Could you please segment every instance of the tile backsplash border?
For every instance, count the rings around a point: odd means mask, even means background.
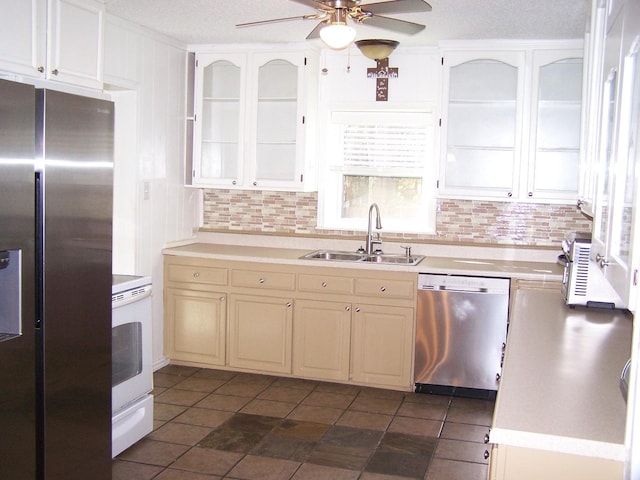
[[[435,241],[449,243],[467,243],[545,247],[557,247],[568,231],[591,231],[591,222],[579,212],[575,206],[566,205],[449,199],[441,199],[437,201],[436,234],[407,234],[384,232],[384,238],[390,240]],[[341,237],[361,236],[361,231],[335,231],[316,228],[317,212],[317,192],[282,192],[222,189],[204,189],[203,229],[241,233],[276,233],[282,235],[305,235]]]

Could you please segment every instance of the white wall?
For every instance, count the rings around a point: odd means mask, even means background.
[[[116,148],[114,190],[114,265],[118,272],[153,276],[153,359],[155,368],[166,362],[163,353],[163,287],[162,248],[169,242],[191,237],[200,225],[201,195],[199,190],[186,188],[184,178],[185,118],[186,47],[173,41],[114,17],[107,17],[105,34],[105,87],[112,92],[112,97],[116,102],[116,118],[120,120],[116,128]]]

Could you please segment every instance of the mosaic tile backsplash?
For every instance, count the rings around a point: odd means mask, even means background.
[[[537,204],[444,199],[437,202],[436,234],[407,234],[384,232],[385,239],[406,239],[455,243],[467,243],[557,247],[568,231],[590,231],[591,223],[572,205]],[[360,236],[362,232],[336,231],[316,229],[317,207],[317,192],[284,192],[217,189],[204,189],[204,228],[218,231],[275,233],[289,235],[303,235]]]

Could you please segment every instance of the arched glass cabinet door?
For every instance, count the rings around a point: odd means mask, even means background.
[[[581,114],[583,63],[582,58],[576,57],[557,58],[561,53],[550,51],[535,51],[534,56],[534,92],[536,103],[532,106],[531,139],[529,158],[528,196],[536,198],[561,198],[576,199],[578,192],[578,177],[580,153]]]
[[[297,181],[301,171],[301,153],[299,141],[302,137],[303,113],[300,108],[301,88],[301,71],[304,55],[266,53],[253,55],[254,71],[254,87],[257,92],[254,123],[255,130],[252,143],[253,155],[251,178],[254,187],[275,187],[290,184]]]
[[[512,52],[505,53],[493,52],[484,58],[478,58],[479,53],[452,52],[445,55],[445,86],[448,90],[448,99],[443,126],[443,132],[446,149],[441,160],[441,171],[445,174],[441,177],[440,192],[446,194],[497,197],[507,198],[515,195],[516,187],[521,111],[520,105],[521,85],[520,73],[524,59],[522,55]]]
[[[196,112],[194,154],[194,184],[229,186],[241,183],[242,177],[242,157],[243,153],[242,132],[244,123],[245,85],[245,75],[246,55],[222,57],[214,54],[202,54],[197,56],[196,77]]]

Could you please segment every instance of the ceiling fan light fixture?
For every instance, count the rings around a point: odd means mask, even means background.
[[[354,42],[363,55],[373,60],[380,60],[388,57],[395,49],[400,44],[397,41],[384,39],[368,39],[364,40],[361,40]]]
[[[356,30],[343,23],[331,23],[320,30],[319,35],[323,42],[329,47],[336,50],[340,50],[345,48],[353,42],[356,36]]]

